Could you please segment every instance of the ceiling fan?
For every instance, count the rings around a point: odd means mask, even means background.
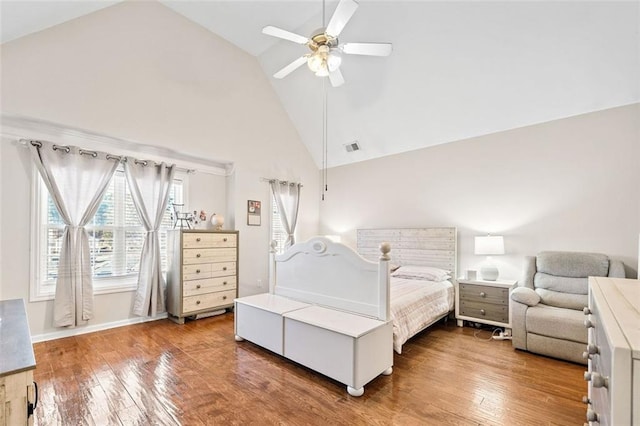
[[[314,31],[309,38],[272,26],[267,26],[261,31],[265,34],[294,42],[308,47],[312,51],[298,58],[274,74],[274,78],[282,79],[305,63],[319,78],[328,76],[333,87],[338,87],[344,83],[344,78],[339,68],[342,60],[341,53],[348,54],[376,56],[389,56],[392,50],[392,43],[349,43],[339,44],[338,36],[356,11],[358,4],[355,0],[341,0],[327,26]],[[324,0],[323,1],[323,26],[324,24]]]

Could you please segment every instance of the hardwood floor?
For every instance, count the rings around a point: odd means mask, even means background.
[[[222,424],[344,425],[580,425],[584,423],[586,409],[580,398],[587,393],[582,375],[586,367],[513,350],[509,341],[489,341],[490,332],[467,328],[457,328],[453,322],[435,325],[406,344],[402,355],[394,354],[394,373],[390,376],[380,376],[366,386],[361,398],[349,397],[344,386],[248,342],[234,342],[233,313],[180,324],[164,320],[34,344],[37,366],[34,374],[41,393],[34,424],[41,425],[206,425]]]

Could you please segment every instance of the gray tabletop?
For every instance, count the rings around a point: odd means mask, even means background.
[[[21,298],[12,300],[0,301],[0,377],[9,375],[32,369],[36,366],[24,302]]]

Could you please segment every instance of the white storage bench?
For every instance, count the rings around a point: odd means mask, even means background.
[[[393,348],[392,324],[389,318],[389,295],[388,246],[383,246],[383,258],[379,264],[365,260],[348,247],[333,243],[324,238],[315,238],[306,243],[294,245],[288,252],[274,258],[274,273],[269,293],[235,299],[235,332],[237,342],[245,339],[347,385],[347,391],[354,396],[362,395],[366,384],[381,374],[392,374]]]

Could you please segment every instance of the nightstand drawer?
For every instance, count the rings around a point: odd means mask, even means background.
[[[489,304],[508,305],[509,301],[509,288],[504,288],[471,284],[459,284],[460,300],[473,301],[481,303]]]
[[[236,291],[234,288],[233,290],[223,291],[185,297],[183,301],[183,309],[184,313],[215,308],[219,306],[225,306],[232,305],[235,297],[236,297]]]
[[[485,320],[506,323],[508,323],[509,319],[508,305],[493,304],[463,300],[460,300],[459,315],[469,317],[476,318],[480,320]]]

